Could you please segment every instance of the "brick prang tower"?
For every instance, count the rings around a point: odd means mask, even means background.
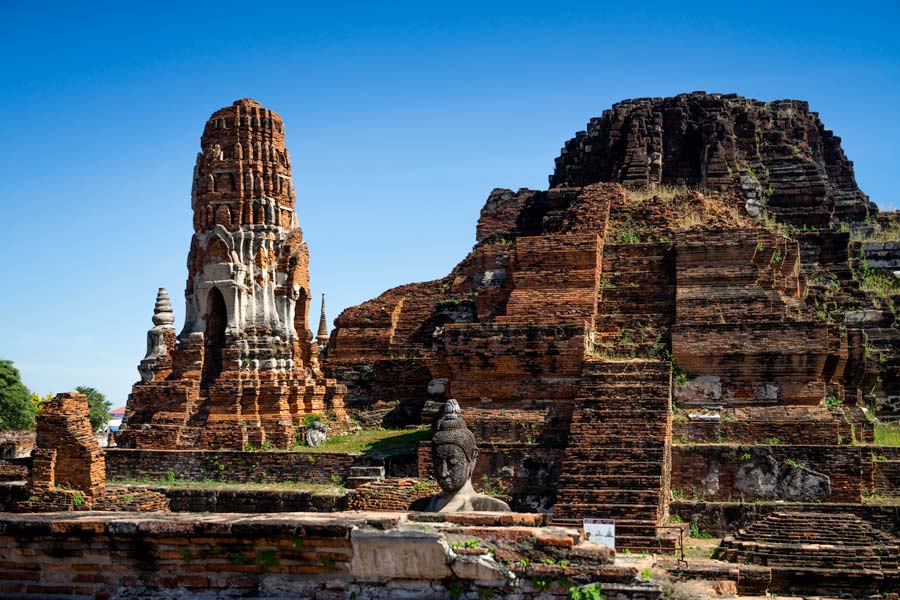
[[[179,447],[241,448],[266,442],[283,447],[293,442],[295,428],[306,414],[330,411],[342,419],[341,387],[323,378],[315,362],[312,335],[308,325],[309,299],[309,251],[297,224],[290,158],[284,143],[284,125],[279,115],[248,98],[216,111],[206,123],[194,171],[191,197],[194,229],[188,260],[185,323],[176,343],[171,335],[164,353],[153,335],[155,351],[141,362],[141,381],[133,387],[118,444],[128,447],[164,448]]]

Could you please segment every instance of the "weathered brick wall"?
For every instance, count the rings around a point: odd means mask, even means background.
[[[346,509],[346,496],[338,494],[313,492],[297,490],[239,489],[235,488],[217,489],[172,487],[159,486],[151,489],[168,497],[170,510],[174,512],[262,513],[297,512],[312,512],[329,513]]]
[[[140,505],[149,506],[149,499],[157,503],[159,499],[168,500],[168,510],[172,512],[264,513],[293,512],[317,512],[326,513],[346,510],[348,496],[343,492],[314,492],[290,489],[242,489],[236,486],[227,486],[212,488],[204,486],[192,487],[138,484],[140,485],[110,485],[105,498],[113,499],[114,507],[109,509],[109,502],[96,504],[90,509],[126,511],[145,510]],[[27,488],[22,484],[0,483],[0,512],[17,512],[17,504],[26,500],[29,495]]]
[[[555,400],[573,399],[577,389],[577,378],[580,374],[584,345],[584,325],[526,325],[482,324],[476,325],[454,324],[447,325],[444,331],[443,340],[450,377],[449,395],[458,399],[463,409],[489,402],[498,403],[497,410],[522,406],[524,400],[536,399]]]
[[[876,495],[896,497],[900,496],[900,460],[875,460],[873,472],[873,491]]]
[[[836,326],[822,323],[801,299],[805,283],[800,274],[800,250],[796,242],[764,230],[747,228],[742,230],[726,230],[683,233],[677,239],[677,269],[676,321],[672,331],[672,353],[680,368],[695,376],[710,378],[706,394],[691,395],[692,383],[676,387],[675,400],[678,406],[715,403],[730,405],[818,405],[825,397],[827,383],[840,376],[847,356],[846,337]]]
[[[367,483],[357,487],[352,493],[348,501],[348,509],[353,510],[378,511],[407,511],[413,501],[440,493],[440,489],[435,481],[424,481],[412,478],[393,478]]]
[[[0,481],[18,481],[27,479],[31,463],[31,459],[2,459],[0,462]]]
[[[0,458],[5,459],[29,457],[35,445],[36,431],[20,431],[10,430],[8,431],[0,431]]]
[[[818,445],[849,444],[853,441],[853,432],[847,420],[832,414],[825,406],[794,406],[788,407],[769,406],[765,407],[749,407],[710,412],[686,410],[680,413],[674,424],[673,437],[682,443],[712,443],[726,441],[732,443],[759,444],[769,440],[777,440],[782,444]],[[816,423],[813,428],[809,423]]]
[[[861,502],[862,488],[861,447],[852,446],[748,445],[698,445],[684,446],[674,445],[672,449],[672,475],[671,488],[676,494],[684,497],[715,501],[769,499],[749,497],[735,487],[738,471],[744,465],[760,461],[760,457],[771,457],[781,470],[791,465],[788,461],[830,477],[831,493],[820,500],[831,503]]]
[[[106,453],[107,475],[110,479],[138,479],[144,477],[153,480],[163,480],[170,476],[187,481],[201,481],[205,479],[240,483],[253,482],[305,482],[327,484],[343,481],[358,457],[352,454],[248,451],[203,451],[108,449]]]
[[[226,597],[359,598],[446,598],[463,593],[475,597],[479,589],[492,589],[492,597],[527,600],[567,598],[571,581],[600,582],[609,600],[655,600],[661,596],[658,586],[639,581],[637,567],[612,565],[612,552],[587,541],[579,530],[545,527],[541,514],[430,514],[417,521],[396,513],[343,513],[329,516],[297,513],[290,516],[171,514],[162,517],[132,514],[82,516],[78,520],[62,515],[0,515],[0,547],[5,548],[0,565],[0,597],[31,598],[65,597],[74,599],[132,597],[222,598]],[[477,547],[462,547],[462,542],[477,539]]]

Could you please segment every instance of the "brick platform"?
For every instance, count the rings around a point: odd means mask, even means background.
[[[849,513],[778,512],[768,516],[722,541],[716,556],[730,562],[758,564],[770,567],[772,571],[771,591],[781,593],[848,595],[852,597],[861,597],[882,592],[896,591],[900,582],[900,541]]]
[[[495,598],[566,598],[570,587],[598,581],[609,600],[656,600],[661,596],[658,586],[640,581],[636,566],[613,564],[613,555],[608,549],[588,543],[577,530],[545,526],[543,515],[500,513],[417,514],[363,513],[252,515],[179,513],[151,516],[136,513],[98,514],[76,518],[66,515],[0,515],[0,547],[5,548],[0,567],[0,598],[109,598],[113,597],[248,598],[448,598],[455,593],[491,588]]]

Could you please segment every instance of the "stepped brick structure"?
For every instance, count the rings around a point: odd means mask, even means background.
[[[841,221],[863,221],[874,207],[856,185],[851,161],[843,154],[840,138],[824,127],[816,112],[811,112],[807,102],[794,100],[763,102],[733,95],[698,92],[669,98],[639,99],[620,101],[565,144],[550,180],[551,187],[585,186],[600,181],[613,181],[634,188],[656,185],[683,185],[709,191],[738,192],[751,216],[767,209],[781,222],[818,227]]]
[[[342,386],[324,377],[318,367],[318,351],[308,325],[309,301],[308,249],[297,223],[290,157],[284,145],[284,126],[280,117],[253,100],[243,99],[214,113],[205,126],[194,172],[192,196],[195,229],[188,258],[185,325],[176,339],[172,311],[165,289],[160,291],[148,340],[148,354],[140,364],[141,381],[134,386],[116,443],[125,448],[220,448],[243,449],[246,444],[285,447],[293,441],[305,414],[326,412],[343,419]]]
[[[444,279],[397,287],[338,316],[328,344],[325,372],[347,386],[346,405],[361,416],[391,425],[431,421],[444,398],[457,398],[483,452],[475,476],[511,482],[512,507],[553,511],[559,520],[615,514],[632,527],[626,542],[635,548],[667,547],[658,526],[665,522],[671,481],[687,481],[669,468],[684,468],[690,454],[679,451],[678,465],[671,463],[672,450],[703,442],[711,449],[697,494],[719,498],[719,474],[727,472],[745,499],[788,499],[831,488],[824,501],[852,498],[863,484],[853,456],[837,447],[871,438],[871,426],[859,406],[866,406],[883,419],[900,418],[900,338],[893,306],[900,300],[900,285],[874,294],[866,273],[893,265],[889,247],[854,246],[850,239],[893,227],[856,185],[852,167],[834,134],[800,101],[761,102],[736,96],[697,92],[671,98],[629,100],[616,105],[565,145],[547,191],[494,189],[480,214],[473,251]],[[752,485],[755,469],[791,475],[790,483]],[[801,459],[832,471],[786,468],[776,462]],[[726,449],[744,443],[752,460],[742,462]],[[519,484],[523,478],[542,482],[542,491]],[[863,259],[867,249],[873,253],[873,268]],[[428,461],[420,454],[420,475]]]
[[[896,591],[900,585],[900,541],[852,514],[840,513],[802,513],[780,512],[768,516],[724,539],[717,551],[717,556],[730,562],[768,566],[772,572],[770,592],[796,594],[825,594],[837,597],[859,597]]]

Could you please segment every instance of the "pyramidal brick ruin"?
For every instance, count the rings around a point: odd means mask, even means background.
[[[614,105],[563,145],[546,190],[492,190],[477,220],[474,246],[445,278],[400,286],[340,313],[329,333],[323,297],[317,331],[309,329],[309,253],[299,225],[283,120],[254,100],[242,99],[212,114],[203,131],[190,194],[194,218],[181,332],[174,328],[176,310],[167,289],[157,294],[147,346],[113,449],[94,445],[81,395],[59,395],[41,419],[34,460],[2,459],[0,475],[29,473],[28,500],[5,488],[0,505],[52,515],[0,515],[0,545],[11,549],[0,570],[0,592],[18,597],[152,595],[349,598],[421,597],[582,598],[645,600],[679,596],[641,570],[710,583],[711,594],[791,593],[896,600],[900,581],[900,449],[885,440],[883,428],[900,420],[900,212],[882,212],[860,189],[840,140],[802,100],[763,102],[732,95],[697,92],[670,97],[627,100]],[[513,512],[410,513],[411,502],[449,491],[433,475],[433,462],[453,470],[469,496],[490,495]],[[465,462],[433,454],[429,438],[450,420],[466,426]],[[684,539],[706,531],[725,540],[684,561]],[[587,518],[615,528],[615,550],[589,537]],[[352,447],[360,428],[393,435]],[[309,484],[316,489],[261,489],[250,484]],[[116,511],[70,518],[63,510]],[[91,565],[111,563],[119,570],[100,573]]]

